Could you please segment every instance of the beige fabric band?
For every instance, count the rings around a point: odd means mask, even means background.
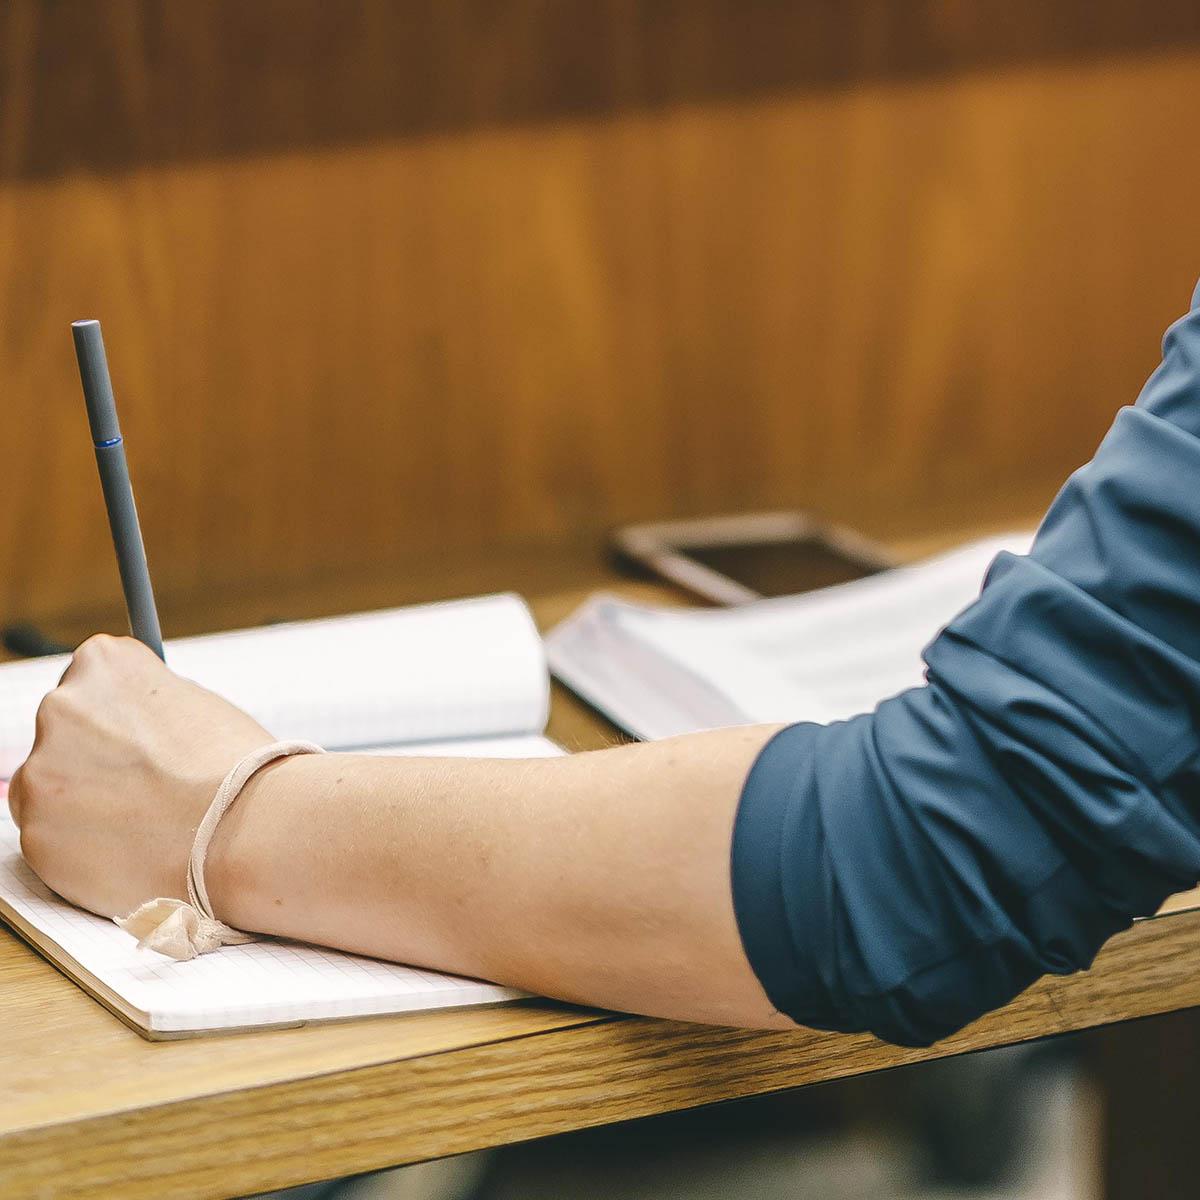
[[[232,928],[214,917],[205,882],[204,869],[209,845],[219,822],[254,774],[272,762],[290,755],[324,752],[320,746],[306,741],[280,741],[266,745],[244,756],[225,777],[197,829],[188,863],[187,888],[190,903],[174,898],[161,897],[147,901],[125,918],[114,918],[117,925],[138,939],[138,947],[151,949],[178,961],[185,961],[224,945],[244,944],[256,940],[256,936]]]

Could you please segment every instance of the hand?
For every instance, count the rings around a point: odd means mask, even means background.
[[[100,635],[81,645],[57,688],[46,696],[37,714],[36,742],[28,759],[10,781],[9,803],[27,862],[49,887],[73,903],[105,916],[123,915],[157,895],[186,898],[187,861],[195,831],[223,778],[243,755],[273,739],[256,721],[216,695],[171,673],[151,651],[135,640]]]

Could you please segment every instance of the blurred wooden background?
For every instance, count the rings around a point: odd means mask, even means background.
[[[604,0],[594,3],[517,0],[209,0],[205,4],[8,0],[0,9],[0,615],[47,618],[109,604],[118,594],[67,329],[74,317],[103,319],[154,571],[166,603],[255,582],[330,577],[500,544],[591,541],[616,521],[765,505],[805,505],[888,532],[1028,513],[1089,453],[1117,406],[1133,398],[1200,270],[1194,116],[1200,80],[1200,5],[1128,0]]]

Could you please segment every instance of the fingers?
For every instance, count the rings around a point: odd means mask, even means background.
[[[68,705],[64,701],[64,693],[60,686],[43,697],[36,714],[34,742],[27,759],[15,772],[8,784],[8,806],[14,822],[19,828],[23,828],[23,820],[29,816],[31,798],[35,790],[31,786],[31,764],[45,756],[44,747],[51,737],[53,729],[61,719]]]
[[[43,697],[36,714],[34,739],[30,758],[43,748],[54,730],[70,713],[73,707],[106,702],[105,685],[141,678],[156,670],[167,671],[157,656],[141,643],[131,638],[99,634],[89,638],[76,649],[57,686]],[[20,804],[23,791],[18,784],[16,804]],[[10,810],[13,810],[12,787],[10,783]]]

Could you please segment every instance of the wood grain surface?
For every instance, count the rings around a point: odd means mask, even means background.
[[[154,571],[164,599],[190,600],[258,582],[308,580],[486,545],[592,540],[614,522],[768,504],[805,505],[888,532],[1044,502],[1153,367],[1161,329],[1184,308],[1200,262],[1192,115],[1200,72],[1200,9],[1188,2],[875,0],[820,4],[606,0],[593,4],[275,0],[170,5],[143,0],[10,0],[0,10],[0,435],[5,483],[0,515],[0,619],[90,612],[118,595],[67,331],[71,318],[103,319]]]
[[[596,1017],[532,1005],[381,1020],[192,1043],[146,1044],[97,1007],[113,1035],[97,1040],[48,1012],[69,984],[52,973],[30,985],[40,994],[33,1018],[8,1029],[0,1057],[8,1084],[11,1066],[33,1058],[38,1070],[5,1106],[0,1133],[0,1187],[4,1196],[173,1197],[230,1196],[863,1073],[951,1054],[1086,1028],[1200,1003],[1200,984],[1191,965],[1200,912],[1159,917],[1113,939],[1090,973],[1041,983],[1013,1004],[927,1052],[888,1047],[872,1039],[813,1033],[762,1034],[628,1018]],[[13,944],[0,951],[0,981],[22,973]],[[22,1091],[41,1100],[33,1120],[20,1103]],[[74,1060],[74,1080],[63,1080],[58,1059]],[[25,965],[35,977],[51,970],[40,963]],[[112,1090],[96,1081],[116,1078]]]

